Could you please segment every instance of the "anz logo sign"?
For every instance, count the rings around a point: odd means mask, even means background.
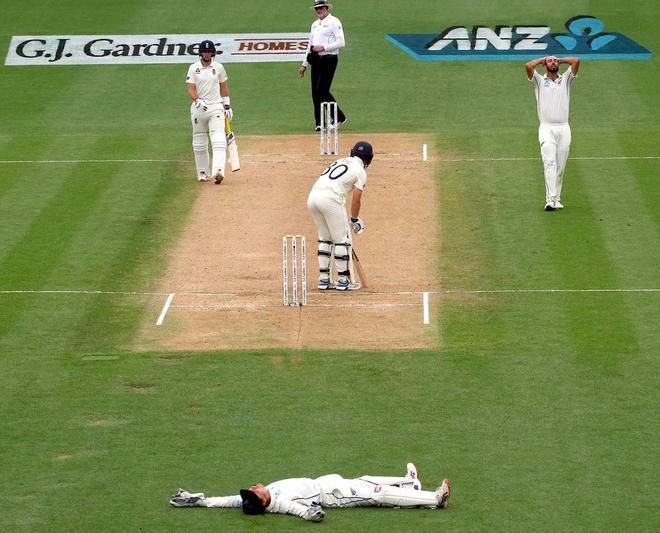
[[[651,52],[623,34],[604,31],[604,23],[595,17],[587,16],[578,16],[570,19],[565,23],[568,33],[551,33],[549,26],[535,25],[498,26],[494,29],[483,26],[474,26],[470,32],[467,27],[459,26],[448,27],[438,34],[387,34],[385,38],[418,60],[425,61],[443,60],[448,61],[483,60],[527,60],[542,56],[553,55],[559,56],[574,55],[590,59],[651,59]]]

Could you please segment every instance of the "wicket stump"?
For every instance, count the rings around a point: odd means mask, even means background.
[[[282,251],[283,305],[297,307],[307,305],[307,283],[306,260],[306,243],[305,236],[301,235],[285,235],[283,238]],[[289,270],[291,270],[291,292],[289,289]],[[300,255],[300,278],[298,275],[298,258]],[[298,247],[300,247],[300,254],[298,254]],[[291,252],[289,261],[289,248]],[[299,289],[299,278],[300,280],[300,292]],[[290,302],[290,292],[292,297]]]
[[[339,154],[339,140],[338,117],[338,107],[336,102],[322,102],[320,112],[320,155],[332,154],[336,155]]]

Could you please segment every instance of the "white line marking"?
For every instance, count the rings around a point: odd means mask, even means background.
[[[430,295],[454,294],[523,293],[653,293],[660,292],[660,288],[603,288],[581,289],[560,289],[542,288],[540,289],[452,289],[429,291],[424,291]],[[162,296],[172,294],[165,292],[113,291],[87,290],[0,290],[0,295],[40,295],[44,294],[65,295],[69,294],[92,295],[117,295],[140,296]],[[260,296],[253,293],[244,295],[237,293],[195,292],[177,292],[178,296],[199,297],[247,297]],[[363,298],[371,296],[419,296],[420,291],[366,291],[360,291],[359,297]],[[323,295],[328,298],[341,298],[345,296],[338,294]]]
[[[157,296],[171,294],[167,292],[148,292],[126,291],[111,291],[89,290],[0,290],[0,294],[72,294],[95,295],[123,295],[146,296]],[[232,293],[198,292],[182,292],[178,295],[193,296],[235,297],[240,295]]]
[[[428,159],[428,153],[427,144],[423,144],[422,147],[422,151],[423,161],[427,161]]]
[[[504,157],[502,158],[467,158],[445,159],[439,159],[436,161],[445,162],[485,162],[508,161],[535,161],[541,159],[538,157]],[[603,157],[599,156],[588,157],[590,156],[581,157],[571,157],[570,160],[655,160],[660,159],[660,156],[607,156]]]
[[[89,290],[1,290],[0,294],[72,294],[95,295],[134,295],[138,296],[151,295],[164,295],[169,293],[159,292],[147,292],[125,291],[111,291]]]
[[[423,324],[426,325],[430,324],[429,307],[429,292],[423,292]]]
[[[26,163],[38,164],[42,163],[47,164],[60,163],[69,164],[92,163],[142,163],[165,162],[175,162],[180,161],[175,159],[109,159],[105,160],[0,160],[0,164],[28,164]]]
[[[496,294],[499,293],[632,293],[655,292],[660,292],[660,288],[642,288],[620,289],[613,289],[496,289],[474,290],[458,289],[441,291],[446,294],[461,293],[471,294],[492,293]]]
[[[163,307],[159,317],[156,323],[157,326],[161,326],[163,323],[166,314],[174,297],[175,293],[170,293],[168,296],[166,301]]]
[[[85,164],[108,163],[161,163],[178,162],[181,160],[175,159],[86,159],[84,160],[0,160],[0,164]],[[487,162],[510,161],[537,161],[540,157],[503,157],[501,158],[477,158],[433,159],[433,161],[446,162]],[[569,158],[573,160],[659,160],[660,156],[577,156]],[[267,159],[251,159],[248,154],[241,157],[253,164],[271,164],[275,162],[285,162],[308,163],[309,159],[292,160],[281,154],[261,154],[260,157],[271,155],[282,158],[281,160]],[[405,156],[410,154],[400,154],[392,153],[390,154],[379,154],[379,159],[394,159],[402,161],[406,161]],[[428,160],[428,152],[424,160]],[[408,159],[413,162],[416,158]]]
[[[323,304],[319,304],[309,303],[305,306],[298,306],[294,309],[304,309],[305,307],[328,308],[386,308],[409,307],[419,307],[419,303],[394,303],[388,302],[366,303],[349,302],[351,303]],[[282,306],[282,304],[243,304],[237,303],[235,304],[225,304],[173,305],[172,308],[181,309],[207,310],[210,309],[251,309],[274,308],[281,308],[285,309],[292,306]]]

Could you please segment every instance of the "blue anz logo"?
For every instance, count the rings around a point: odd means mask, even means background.
[[[448,27],[439,34],[386,34],[386,39],[416,59],[422,61],[513,60],[527,60],[547,55],[565,56],[576,55],[589,59],[651,59],[653,53],[621,33],[604,31],[604,22],[592,16],[578,16],[570,19],[565,23],[568,33],[550,33],[550,26],[532,25],[498,26],[494,29],[484,26],[474,26],[470,32],[467,27],[459,26]]]

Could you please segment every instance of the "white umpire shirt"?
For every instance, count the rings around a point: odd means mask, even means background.
[[[319,177],[312,188],[312,192],[321,193],[326,193],[334,198],[343,205],[345,204],[347,195],[349,195],[354,187],[364,191],[366,185],[367,175],[363,162],[359,157],[355,156],[337,160],[326,169]]]
[[[530,81],[534,87],[535,94],[537,102],[537,112],[539,120],[541,124],[563,125],[568,124],[569,114],[570,90],[572,83],[576,77],[570,67],[554,81],[550,80],[547,75],[541,76],[535,69],[533,75]]]
[[[228,81],[228,77],[222,64],[213,60],[208,67],[203,67],[201,60],[190,65],[187,75],[186,83],[195,85],[198,98],[202,99],[208,104],[222,104],[219,83]]]
[[[338,55],[338,49],[345,47],[345,39],[341,22],[338,18],[329,14],[323,19],[318,19],[312,23],[309,38],[310,49],[314,46],[323,46],[326,50],[318,54],[322,56],[329,55]],[[310,64],[305,60],[302,65],[306,67]]]

